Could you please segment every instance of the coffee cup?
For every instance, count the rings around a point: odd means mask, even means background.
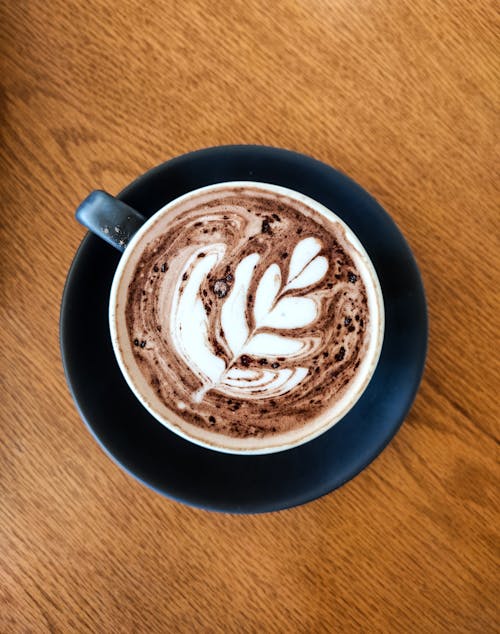
[[[272,184],[248,181],[213,184],[187,193],[168,203],[147,219],[123,202],[101,191],[93,192],[79,207],[75,216],[80,222],[123,253],[115,273],[109,300],[109,324],[114,353],[127,384],[141,404],[165,427],[188,440],[209,449],[236,454],[263,454],[286,450],[312,440],[339,422],[361,397],[372,376],[379,358],[384,334],[384,305],[379,281],[367,253],[351,229],[333,211],[301,193]]]

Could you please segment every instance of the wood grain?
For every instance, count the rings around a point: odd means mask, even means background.
[[[1,263],[0,620],[0,632],[493,632],[499,629],[498,595],[498,376],[498,190],[493,169],[498,162],[498,6],[493,1],[325,0],[124,1],[1,0],[1,164]],[[265,516],[236,517],[205,513],[165,500],[129,478],[103,454],[80,421],[65,384],[58,349],[58,307],[67,270],[84,232],[72,219],[75,205],[97,186],[114,194],[147,168],[189,150],[212,145],[249,142],[283,146],[316,156],[348,173],[379,199],[405,233],[421,266],[429,302],[431,333],[427,372],[412,412],[393,442],[368,470],[337,492],[304,507]]]

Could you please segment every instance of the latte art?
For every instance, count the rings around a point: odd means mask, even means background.
[[[181,201],[148,230],[148,240],[135,258],[128,280],[124,310],[128,341],[123,344],[134,366],[129,371],[140,375],[149,392],[149,403],[155,402],[175,424],[187,423],[212,432],[238,438],[269,437],[300,428],[311,422],[324,419],[355,382],[372,338],[365,269],[359,266],[360,259],[343,226],[309,208],[304,202],[255,186],[221,188]]]
[[[247,255],[236,267],[234,275],[230,274],[213,284],[213,291],[221,299],[227,296],[220,310],[220,319],[208,321],[211,310],[210,300],[204,304],[200,290],[201,283],[215,266],[223,260],[226,249],[224,244],[215,244],[197,251],[191,257],[182,273],[181,279],[187,278],[185,286],[177,284],[170,318],[174,328],[174,344],[178,353],[202,381],[202,386],[193,396],[193,401],[200,402],[208,390],[215,389],[233,397],[261,399],[279,396],[295,388],[308,373],[307,367],[273,368],[278,358],[284,359],[305,357],[319,345],[319,339],[286,336],[286,331],[301,328],[314,322],[320,311],[321,297],[301,297],[292,292],[316,283],[324,276],[329,264],[324,256],[316,256],[322,245],[314,238],[306,238],[298,243],[291,256],[287,283],[283,285],[280,267],[275,262],[266,269],[256,288],[251,315],[247,314],[249,289],[260,258],[258,252]],[[237,369],[238,359],[244,364],[251,356],[266,357],[258,369]],[[230,354],[229,358],[216,355],[209,342],[215,340],[218,329],[220,342]],[[270,367],[267,358],[275,360]]]

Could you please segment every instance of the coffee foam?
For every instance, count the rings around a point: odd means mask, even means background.
[[[181,429],[181,433],[212,443],[240,446],[242,441],[251,449],[274,437],[296,439],[313,423],[319,428],[350,406],[349,394],[358,393],[367,379],[367,369],[376,362],[373,352],[379,346],[381,298],[374,292],[369,262],[364,258],[358,241],[345,226],[294,198],[251,184],[233,185],[186,197],[147,227],[139,248],[135,244],[116,293],[117,309],[112,318],[117,326],[119,354],[133,388],[145,398],[145,404],[157,415]]]

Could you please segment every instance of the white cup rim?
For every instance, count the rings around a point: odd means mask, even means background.
[[[198,445],[224,453],[250,455],[269,454],[297,447],[321,435],[341,420],[354,406],[361,397],[373,376],[380,357],[383,342],[385,326],[384,301],[379,280],[372,263],[362,244],[354,232],[335,212],[312,198],[292,189],[272,184],[253,181],[229,181],[205,186],[188,192],[167,203],[150,217],[133,236],[122,256],[115,272],[110,294],[109,309],[109,326],[114,353],[125,380],[136,397],[152,416],[172,432]],[[376,323],[371,333],[371,339],[376,340],[363,360],[366,364],[365,373],[356,391],[348,390],[345,404],[332,419],[321,425],[310,423],[303,427],[304,434],[295,432],[292,441],[287,441],[287,433],[257,440],[250,444],[243,439],[236,439],[213,432],[208,432],[188,423],[183,426],[177,425],[167,419],[155,406],[154,399],[150,400],[140,391],[132,374],[128,369],[117,326],[117,305],[122,281],[132,254],[154,224],[173,208],[191,197],[196,197],[204,193],[236,187],[258,189],[290,197],[306,205],[333,222],[338,222],[344,228],[347,237],[359,257],[357,264],[362,264],[370,279],[372,286],[369,290],[370,316],[376,315]]]

